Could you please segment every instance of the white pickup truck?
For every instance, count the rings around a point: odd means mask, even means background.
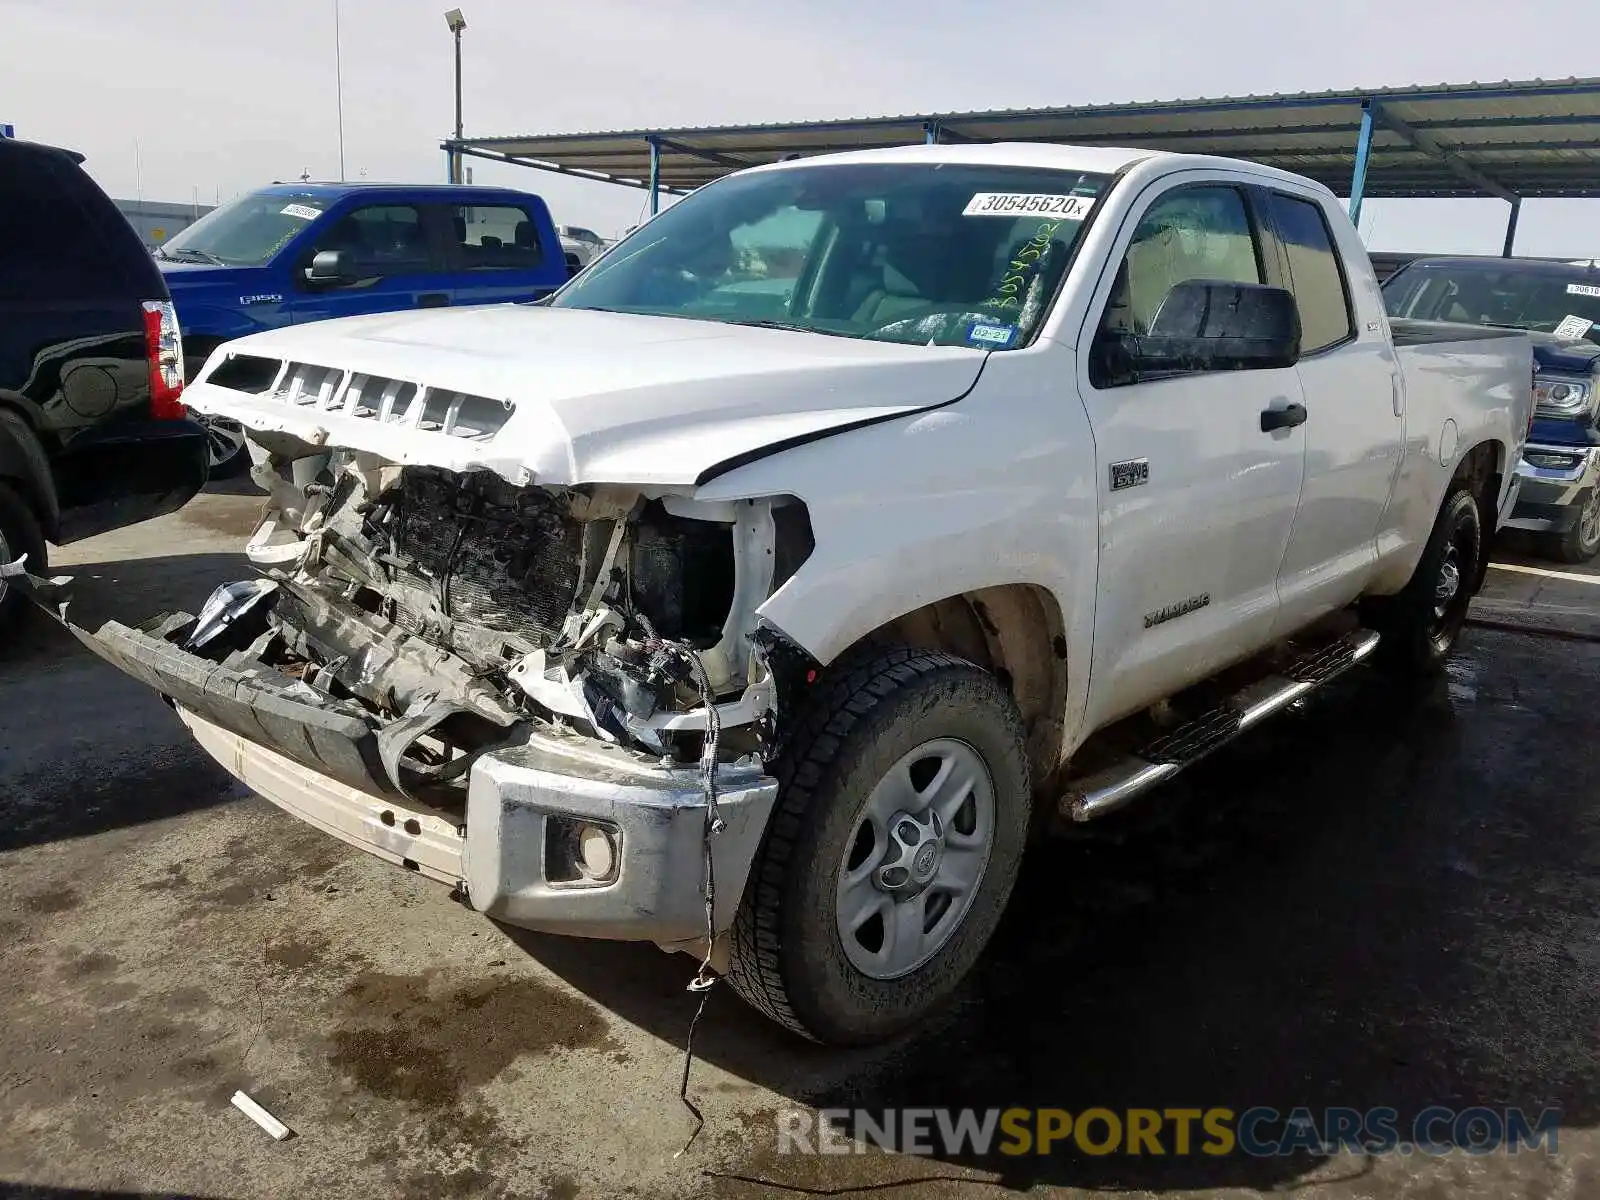
[[[747,170],[705,187],[644,226],[549,301],[336,321],[255,335],[221,346],[184,397],[197,410],[243,424],[271,503],[247,549],[260,577],[220,590],[199,614],[78,632],[99,654],[164,693],[207,751],[265,798],[334,835],[453,887],[472,907],[514,926],[652,942],[706,957],[749,1002],[796,1032],[836,1044],[888,1038],[951,996],[997,926],[1031,835],[1112,810],[1368,655],[1401,672],[1430,672],[1451,652],[1511,495],[1531,408],[1531,346],[1521,332],[1390,322],[1358,235],[1329,191],[1293,175],[1226,159],[1043,145],[961,145],[849,153]],[[47,605],[63,584],[31,581]]]

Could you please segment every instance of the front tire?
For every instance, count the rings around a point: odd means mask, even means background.
[[[1600,486],[1596,486],[1584,499],[1571,528],[1561,535],[1550,540],[1548,547],[1549,555],[1559,561],[1570,564],[1587,563],[1600,553]]]
[[[790,732],[774,763],[780,794],[733,929],[729,982],[753,1007],[799,1034],[829,1044],[863,1044],[887,1039],[922,1021],[949,1000],[992,936],[1015,882],[1029,825],[1030,781],[1022,720],[1009,694],[994,676],[950,654],[898,647],[841,665],[814,684],[793,714]]]
[[[1455,648],[1463,628],[1476,584],[1483,574],[1485,547],[1478,498],[1464,482],[1457,480],[1453,485],[1442,507],[1428,543],[1406,588],[1395,596],[1369,599],[1361,605],[1365,622],[1380,633],[1379,661],[1396,674],[1427,677],[1438,673]]]

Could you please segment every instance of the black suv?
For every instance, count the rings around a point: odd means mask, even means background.
[[[82,156],[49,147],[0,138],[0,566],[27,554],[26,570],[40,576],[46,569],[45,541],[60,544],[176,510],[207,482],[205,432],[189,419],[181,400],[184,361],[177,321],[162,274],[129,223],[81,168]],[[24,595],[0,576],[0,636],[16,617]]]

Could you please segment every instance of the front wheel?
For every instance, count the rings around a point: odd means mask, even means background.
[[[793,714],[793,729],[775,763],[780,795],[733,930],[729,982],[755,1008],[798,1033],[828,1044],[860,1044],[884,1040],[922,1021],[950,998],[993,934],[1015,881],[1029,824],[1030,786],[1022,721],[1009,694],[993,676],[958,657],[901,647],[841,666],[818,682]]]
[[[1591,490],[1583,500],[1572,526],[1564,534],[1553,538],[1549,545],[1549,554],[1558,560],[1570,564],[1586,563],[1600,554],[1600,485]]]
[[[1401,674],[1427,676],[1439,672],[1459,641],[1477,581],[1482,575],[1485,548],[1478,499],[1466,484],[1457,480],[1444,502],[1429,540],[1407,587],[1395,596],[1369,599],[1361,607],[1366,623],[1382,634],[1378,658],[1390,669]]]

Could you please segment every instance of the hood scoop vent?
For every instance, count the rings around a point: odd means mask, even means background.
[[[347,371],[310,363],[266,358],[254,355],[235,355],[221,362],[204,381],[215,387],[257,396],[300,409],[334,413],[474,441],[490,441],[514,413],[515,403],[381,376]]]

